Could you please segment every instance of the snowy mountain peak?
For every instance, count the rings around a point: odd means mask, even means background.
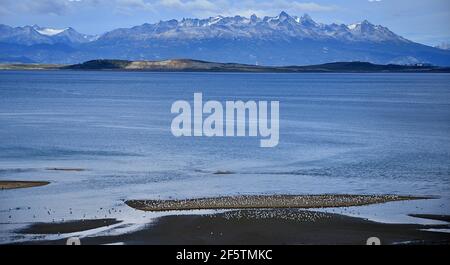
[[[384,41],[391,41],[410,42],[402,37],[397,35],[391,31],[387,28],[380,25],[375,25],[367,20],[357,23],[352,24],[345,26],[348,28],[352,35],[360,39],[363,39],[369,41],[373,41],[377,42]]]
[[[314,22],[314,21],[311,17],[310,15],[306,14],[305,14],[300,17],[300,21],[309,21]]]
[[[314,27],[318,25],[308,14],[305,14],[298,19],[298,23],[302,24],[303,26],[307,26]]]
[[[284,11],[283,11],[278,15],[278,19],[281,21],[283,21],[287,19],[291,18],[289,14],[288,14]]]
[[[363,28],[372,28],[375,26],[367,20],[364,20],[364,21],[347,25],[347,27],[351,30],[361,30]]]

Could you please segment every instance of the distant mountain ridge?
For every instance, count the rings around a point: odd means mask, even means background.
[[[98,36],[91,36],[79,33],[71,28],[57,30],[30,26],[14,28],[0,24],[0,58],[8,58],[15,57],[41,63],[62,63],[71,64],[98,58],[115,58],[125,60],[161,60],[169,58],[193,58],[206,61],[235,62],[247,64],[282,65],[307,65],[343,61],[365,61],[381,64],[407,64],[426,63],[444,66],[450,66],[450,51],[435,48],[413,42],[398,35],[381,25],[374,25],[366,20],[355,24],[324,24],[315,22],[309,15],[292,16],[282,11],[278,16],[261,18],[253,14],[250,18],[240,16],[228,17],[219,16],[203,19],[191,18],[164,21],[127,28],[116,29]]]

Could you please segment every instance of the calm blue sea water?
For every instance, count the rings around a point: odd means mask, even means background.
[[[450,196],[450,74],[251,74],[229,73],[157,73],[44,71],[40,72],[2,71],[0,75],[0,179],[39,180],[51,180],[51,185],[30,189],[0,191],[0,222],[12,224],[83,216],[104,217],[99,208],[123,207],[122,200],[134,198],[179,198],[233,194],[288,193],[352,193],[365,194],[384,193]],[[174,138],[169,130],[173,115],[169,111],[174,100],[193,100],[193,92],[202,92],[205,100],[280,100],[280,144],[275,148],[259,148],[259,138],[248,137],[220,138]],[[64,167],[87,168],[85,172],[56,172],[45,169],[49,167]],[[214,175],[217,170],[236,172],[230,175]]]

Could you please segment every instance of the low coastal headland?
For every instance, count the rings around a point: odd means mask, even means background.
[[[236,72],[259,73],[391,73],[450,73],[450,68],[423,64],[411,65],[397,65],[393,64],[383,65],[357,61],[351,62],[333,62],[316,65],[294,66],[266,66],[231,63],[208,62],[199,60],[185,59],[174,59],[158,61],[138,61],[103,59],[99,60],[91,60],[83,63],[70,65],[40,64],[0,64],[0,70],[81,70],[90,71],[99,70],[163,72]]]
[[[160,211],[183,210],[218,209],[256,209],[295,208],[301,208],[305,209],[312,208],[343,207],[358,206],[395,201],[399,201],[421,199],[430,199],[427,197],[420,197],[389,195],[349,195],[327,194],[325,195],[249,195],[233,196],[179,200],[129,200],[125,202],[128,206],[136,209],[146,211]]]

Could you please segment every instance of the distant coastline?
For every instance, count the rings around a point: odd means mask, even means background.
[[[316,65],[296,66],[265,66],[231,63],[225,63],[211,62],[188,59],[178,59],[158,61],[138,61],[118,60],[101,59],[87,61],[83,63],[70,65],[46,64],[0,64],[0,70],[71,70],[94,71],[98,70],[133,71],[162,72],[235,72],[258,73],[450,73],[450,67],[442,67],[424,64],[410,65],[398,65],[392,64],[384,65],[365,62],[335,62]]]

